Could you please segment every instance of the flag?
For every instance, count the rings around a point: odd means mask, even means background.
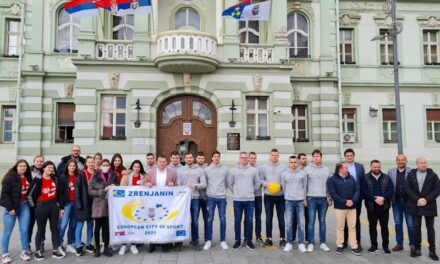
[[[97,7],[94,5],[93,0],[72,0],[72,1],[65,3],[64,7],[66,11],[67,12],[71,15],[78,18],[82,18],[87,17],[99,15],[99,11]]]
[[[269,20],[270,15],[271,3],[270,1],[266,1],[256,4],[252,4],[252,0],[245,0],[223,11],[222,16],[228,18],[233,18],[239,20]]]
[[[148,13],[151,12],[151,0],[94,0],[94,6],[106,9],[116,16],[122,16],[134,14]]]

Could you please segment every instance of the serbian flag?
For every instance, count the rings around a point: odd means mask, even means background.
[[[231,18],[239,20],[269,20],[270,16],[271,4],[270,0],[255,4],[252,4],[252,0],[246,0],[234,5],[223,11],[222,16],[226,18]]]
[[[151,13],[151,0],[94,0],[94,5],[98,7],[106,9],[116,16],[122,16],[134,14]]]
[[[92,0],[71,0],[73,1],[67,2],[64,6],[65,10],[71,15],[78,18],[82,18],[86,17],[95,16],[99,15],[99,9],[94,5],[94,1]]]

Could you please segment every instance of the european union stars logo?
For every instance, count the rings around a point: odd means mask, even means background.
[[[176,233],[176,237],[182,236],[186,236],[186,230],[177,230]]]
[[[113,193],[113,197],[125,197],[125,190],[114,190]]]

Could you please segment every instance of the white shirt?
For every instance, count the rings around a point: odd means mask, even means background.
[[[157,167],[156,172],[156,186],[160,186],[162,187],[166,186],[167,171],[166,168],[162,171],[160,171]]]

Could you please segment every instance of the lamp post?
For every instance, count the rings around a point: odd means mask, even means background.
[[[140,101],[138,98],[136,102],[136,107],[134,108],[137,112],[137,119],[134,123],[134,127],[136,128],[140,128],[141,123],[140,120],[140,111],[142,108],[140,106]]]
[[[403,25],[397,22],[396,9],[396,0],[387,0],[383,8],[385,13],[391,14],[392,20],[392,26],[387,35],[377,36],[372,39],[372,42],[386,37],[391,34],[393,41],[393,61],[394,83],[395,102],[396,108],[397,142],[398,150],[398,154],[403,154],[403,144],[402,135],[401,118],[400,95],[399,71],[398,64],[398,48],[397,35],[401,33],[403,29]]]

